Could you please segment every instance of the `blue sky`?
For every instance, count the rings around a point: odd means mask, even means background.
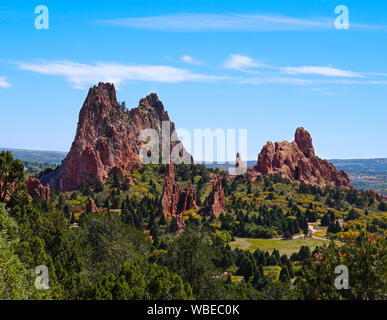
[[[199,129],[248,129],[248,159],[253,161],[266,141],[293,140],[294,131],[299,126],[305,127],[312,135],[317,155],[324,158],[362,158],[387,157],[387,2],[379,1],[280,0],[276,1],[145,1],[35,1],[1,0],[0,8],[0,147],[68,151],[74,137],[79,110],[90,86],[100,81],[113,81],[118,88],[118,99],[130,107],[137,106],[138,100],[151,92],[157,92],[177,127],[190,130]],[[35,16],[34,10],[37,5],[46,5],[49,10],[49,30],[37,30],[34,25]],[[337,30],[334,26],[336,5],[347,5],[349,12],[349,30]]]

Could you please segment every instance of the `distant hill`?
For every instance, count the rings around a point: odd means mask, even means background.
[[[352,172],[365,173],[374,172],[380,174],[387,174],[387,158],[376,158],[374,159],[339,159],[328,160],[331,162],[339,169],[345,170],[348,172]]]
[[[6,148],[0,147],[0,152],[4,150],[9,150],[13,155],[13,157],[22,160],[22,161],[35,162],[54,164],[60,164],[67,154],[66,152],[54,151],[46,151],[32,150],[18,149]]]
[[[229,169],[227,168],[234,168],[235,166],[235,161],[231,162],[225,162],[221,163],[217,162],[213,162],[209,163],[210,162],[202,163],[208,168],[214,169],[219,168],[226,171]],[[257,161],[255,160],[251,160],[247,161],[247,168],[254,167]],[[200,163],[199,161],[198,163]],[[244,163],[246,163],[245,161]]]
[[[375,159],[353,159],[339,160],[335,159],[330,161],[339,169],[344,170],[349,174],[352,184],[358,189],[363,190],[372,189],[384,194],[387,194],[387,158],[377,158]]]

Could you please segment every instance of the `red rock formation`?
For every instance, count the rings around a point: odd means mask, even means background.
[[[209,201],[208,205],[204,210],[204,214],[209,216],[213,214],[217,216],[224,211],[225,207],[225,200],[224,193],[222,185],[222,179],[221,177],[217,177],[213,180],[212,185],[212,190],[209,196]]]
[[[29,195],[33,198],[39,198],[43,200],[49,200],[50,198],[50,191],[51,191],[49,186],[43,186],[41,182],[36,178],[30,175],[26,183]]]
[[[366,193],[367,195],[371,195],[375,197],[377,200],[382,201],[387,201],[387,195],[382,194],[377,192],[374,190],[367,190]]]
[[[174,166],[171,160],[170,164],[166,165],[165,173],[165,177],[162,196],[161,198],[159,210],[159,214],[163,214],[167,218],[169,213],[173,216],[176,215],[178,200],[179,200],[181,191],[179,187],[175,182],[175,177]]]
[[[177,233],[181,233],[185,231],[186,227],[184,220],[183,214],[179,214],[175,216],[173,220],[173,231]]]
[[[191,182],[190,182],[187,190],[182,192],[181,193],[177,209],[179,213],[183,213],[184,211],[191,210],[191,209],[195,210],[197,209],[196,198],[197,195],[195,190],[193,189],[192,184]]]
[[[95,201],[91,198],[90,197],[86,203],[86,213],[90,213],[97,212],[99,210],[95,203]]]
[[[89,90],[87,97],[80,112],[76,134],[69,153],[66,158],[58,169],[41,178],[42,183],[47,183],[53,188],[64,192],[74,190],[91,180],[97,180],[106,181],[112,172],[119,172],[125,176],[129,176],[131,169],[140,167],[141,163],[139,154],[141,147],[144,143],[139,140],[141,131],[145,129],[155,129],[162,138],[162,121],[170,121],[169,117],[157,95],[153,93],[140,100],[138,107],[128,111],[117,102],[115,89],[113,84],[105,83],[100,83]],[[181,142],[177,140],[170,143],[171,149]],[[175,126],[171,121],[170,126],[171,135],[175,130]],[[187,155],[185,150],[181,147],[180,154]],[[158,155],[160,150],[155,150]]]
[[[295,141],[298,147],[304,155],[308,158],[315,156],[315,153],[313,145],[311,136],[308,131],[301,127],[298,127],[295,133]]]
[[[273,143],[269,141],[263,148],[259,155],[257,165],[247,171],[253,179],[260,175],[268,175],[279,174],[283,177],[293,182],[296,181],[323,187],[327,186],[334,187],[341,187],[347,189],[352,188],[348,174],[342,170],[338,171],[335,166],[326,160],[322,160],[315,155],[311,135],[303,128],[297,128],[295,135],[295,140],[291,143],[286,141]]]
[[[170,163],[166,166],[164,187],[160,203],[159,212],[160,216],[162,213],[167,219],[169,214],[173,217],[174,216],[181,214],[185,211],[193,209],[193,210],[197,210],[196,197],[196,191],[192,189],[192,185],[190,182],[188,189],[184,191],[182,191],[179,185],[175,181],[174,165],[171,160]]]

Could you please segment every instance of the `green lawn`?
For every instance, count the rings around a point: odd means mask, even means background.
[[[289,256],[294,252],[298,252],[301,246],[309,246],[313,250],[316,246],[320,246],[324,244],[328,244],[330,242],[315,239],[311,238],[301,239],[284,240],[262,239],[239,238],[235,238],[235,241],[231,242],[230,245],[233,248],[238,248],[254,252],[258,248],[261,250],[272,252],[275,249],[279,250],[280,254],[286,254]]]

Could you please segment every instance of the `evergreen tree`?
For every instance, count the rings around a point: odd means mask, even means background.
[[[75,218],[74,213],[71,213],[71,216],[70,223],[73,224],[75,223]]]
[[[167,222],[164,214],[161,214],[161,216],[159,220],[159,225],[163,225],[161,226],[167,225]]]
[[[290,284],[290,277],[288,269],[286,265],[282,267],[280,272],[279,281],[287,284]]]
[[[110,211],[110,203],[108,198],[107,198],[104,203],[103,207],[107,209],[107,211]]]

